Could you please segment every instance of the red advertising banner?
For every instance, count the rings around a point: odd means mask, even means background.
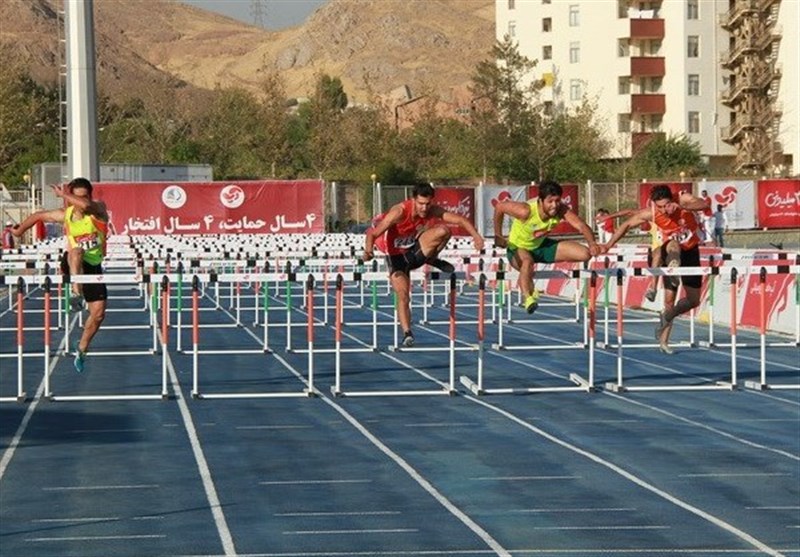
[[[757,204],[759,226],[766,228],[793,228],[800,227],[800,180],[765,180],[757,182]]]
[[[570,209],[577,214],[579,213],[579,192],[578,185],[568,184],[561,184],[563,192],[562,197],[562,202],[567,205]],[[562,234],[576,234],[579,232],[564,220],[552,230],[551,234],[555,235]],[[528,188],[528,199],[532,199],[538,197],[538,186],[531,184]]]
[[[274,181],[196,182],[96,183],[93,197],[106,203],[108,209],[112,234],[220,234],[307,233],[324,232],[323,195],[323,182],[316,180]]]
[[[435,203],[448,211],[466,218],[471,224],[475,225],[475,193],[473,188],[461,188],[437,187],[435,191]],[[452,234],[458,236],[469,236],[468,232],[462,228],[457,226],[451,226]]]

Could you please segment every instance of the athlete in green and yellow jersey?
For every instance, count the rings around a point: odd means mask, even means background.
[[[574,262],[587,261],[592,257],[602,253],[602,249],[596,242],[592,230],[578,215],[562,202],[563,189],[556,181],[545,181],[539,186],[537,198],[522,202],[508,200],[497,203],[494,209],[494,220],[495,246],[507,248],[507,256],[512,267],[519,271],[519,287],[524,299],[524,306],[528,313],[533,313],[538,306],[538,294],[533,285],[534,263]],[[563,219],[581,233],[587,241],[588,247],[571,240],[553,240],[548,235]],[[503,222],[506,215],[513,218],[508,238],[503,235]]]
[[[92,200],[92,184],[86,178],[76,178],[66,185],[51,186],[57,197],[63,198],[67,206],[63,208],[36,212],[25,219],[15,231],[17,237],[39,222],[63,223],[67,242],[67,249],[64,262],[72,275],[102,274],[102,263],[105,252],[109,218],[104,202]],[[74,310],[80,310],[85,302],[89,315],[84,324],[83,332],[77,345],[74,363],[76,370],[80,372],[84,369],[86,353],[105,316],[107,293],[106,285],[102,283],[81,285],[73,283],[72,288],[73,297],[72,306]]]

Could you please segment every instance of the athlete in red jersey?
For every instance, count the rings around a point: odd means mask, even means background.
[[[474,227],[466,218],[446,211],[441,207],[433,204],[434,189],[429,183],[415,185],[411,198],[395,205],[383,215],[376,217],[376,223],[366,231],[364,261],[370,261],[374,255],[373,250],[375,246],[385,253],[392,286],[397,296],[398,318],[404,332],[403,346],[413,346],[414,338],[411,329],[410,302],[410,271],[428,263],[448,274],[454,272],[453,265],[437,257],[452,236],[447,224],[457,225],[469,232],[473,239],[476,250],[481,251],[485,243]]]
[[[607,245],[607,249],[611,247],[624,236],[627,231],[648,222],[652,223],[658,228],[663,240],[661,248],[661,260],[667,262],[668,267],[700,267],[699,246],[700,242],[698,225],[693,212],[703,210],[706,205],[705,201],[687,192],[681,193],[676,202],[668,186],[657,186],[652,189],[650,196],[651,203],[649,207],[639,210],[623,223],[619,227]],[[699,306],[702,281],[701,275],[681,276],[681,281],[676,277],[664,277],[664,309],[660,315],[660,323],[656,330],[656,335],[661,351],[667,354],[674,353],[668,344],[674,318]],[[682,282],[687,296],[674,303],[680,282]],[[678,246],[679,249],[668,249],[668,246]]]

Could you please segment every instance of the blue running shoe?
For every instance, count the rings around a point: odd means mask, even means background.
[[[86,354],[80,350],[76,350],[76,354],[74,360],[74,365],[75,369],[78,373],[82,373],[84,371]]]
[[[412,332],[413,331],[407,330],[409,331],[405,331],[404,336],[402,342],[402,346],[408,348],[413,347],[415,342],[414,336]]]
[[[82,295],[76,295],[70,299],[70,307],[71,311],[75,313],[79,312],[83,309],[84,305],[84,299]]]

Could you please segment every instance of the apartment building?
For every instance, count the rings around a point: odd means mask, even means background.
[[[798,64],[800,48],[797,23],[800,12],[800,0],[496,0],[496,37],[501,41],[507,34],[517,41],[521,53],[539,62],[532,77],[545,83],[541,100],[556,109],[579,105],[585,97],[596,101],[609,138],[614,142],[610,158],[629,157],[657,134],[683,134],[699,144],[702,153],[710,160],[721,159],[731,163],[739,171],[757,174],[800,174]]]

